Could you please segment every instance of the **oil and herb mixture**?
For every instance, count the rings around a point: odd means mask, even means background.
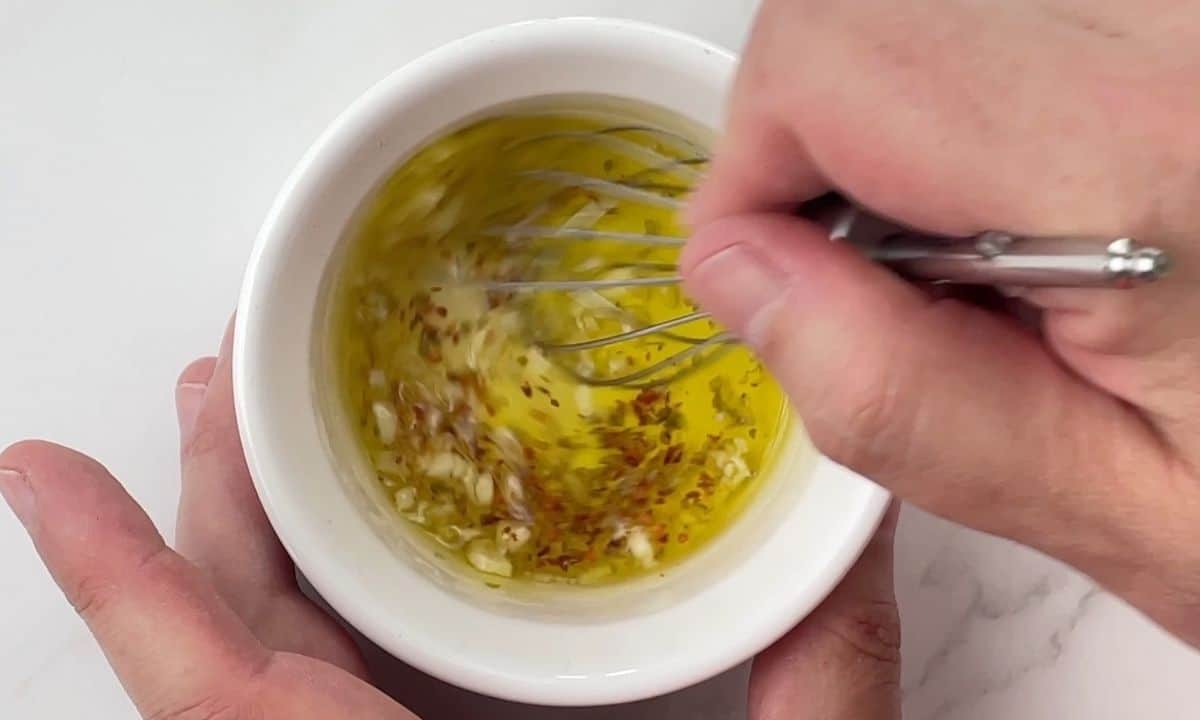
[[[706,320],[629,342],[582,352],[552,352],[545,344],[594,339],[695,310],[676,285],[563,292],[488,290],[481,281],[547,278],[624,278],[658,265],[674,270],[678,247],[522,232],[531,227],[575,228],[682,237],[674,208],[566,180],[566,173],[633,185],[669,197],[682,197],[694,179],[694,145],[633,128],[613,128],[593,116],[524,113],[489,118],[434,141],[401,166],[369,203],[335,290],[332,332],[343,395],[379,479],[401,515],[482,573],[533,581],[590,584],[627,579],[680,560],[729,525],[752,491],[788,421],[783,393],[749,353],[737,347],[677,378],[643,388],[597,387],[578,378],[622,376],[691,346],[689,340],[719,331]]]

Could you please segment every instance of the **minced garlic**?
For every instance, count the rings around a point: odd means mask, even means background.
[[[601,583],[659,571],[711,540],[738,515],[786,422],[784,396],[749,353],[739,349],[660,387],[631,389],[590,386],[577,378],[634,372],[717,330],[706,320],[619,345],[568,354],[542,348],[541,342],[579,342],[684,314],[694,309],[677,287],[609,289],[574,293],[487,292],[478,281],[573,276],[614,279],[639,275],[642,267],[674,265],[678,248],[537,237],[530,225],[683,236],[672,210],[539,181],[529,171],[556,169],[647,188],[681,198],[688,172],[653,169],[646,158],[687,160],[690,148],[655,135],[625,131],[623,139],[646,148],[644,157],[615,156],[607,144],[587,145],[569,134],[600,127],[592,117],[523,115],[484,121],[435,142],[399,169],[373,200],[355,239],[337,292],[340,305],[333,329],[346,402],[377,475],[398,514],[482,574],[543,582]],[[517,138],[557,133],[557,139],[519,144]]]

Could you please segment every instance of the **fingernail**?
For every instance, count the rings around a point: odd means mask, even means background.
[[[237,314],[236,308],[228,322],[220,344],[218,357],[224,359],[228,357],[231,353],[236,323]]]
[[[699,303],[745,342],[755,347],[761,347],[773,316],[782,304],[784,292],[787,287],[786,276],[757,251],[745,245],[734,245],[721,250],[700,262],[690,274],[688,288]]]
[[[176,386],[175,394],[178,422],[182,438],[188,438],[191,434],[201,408],[207,388],[205,384],[195,383],[183,383]]]
[[[35,502],[35,497],[32,489],[25,474],[17,470],[8,468],[0,468],[0,493],[22,524],[28,527],[32,521]]]

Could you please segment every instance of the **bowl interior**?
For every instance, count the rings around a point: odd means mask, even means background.
[[[243,292],[235,352],[235,380],[240,425],[252,475],[271,521],[298,565],[321,595],[356,628],[396,656],[444,680],[487,694],[527,702],[574,705],[627,701],[675,689],[725,670],[766,646],[817,604],[848,569],[879,520],[887,496],[872,484],[814,455],[795,429],[763,487],[732,527],[686,562],[661,574],[604,588],[518,586],[498,592],[449,565],[434,561],[391,512],[330,396],[329,370],[321,353],[329,277],[335,274],[347,231],[366,197],[419,145],[452,125],[513,101],[552,97],[621,98],[630,107],[686,118],[700,128],[717,128],[734,59],[726,52],[669,31],[618,21],[574,20],[530,23],[499,29],[452,44],[402,69],[366,94],[319,139],[282,191],[260,234]]]
[[[350,221],[325,272],[318,300],[317,325],[313,332],[314,392],[316,414],[324,432],[325,444],[352,501],[401,562],[446,589],[495,612],[567,623],[596,622],[654,612],[719,581],[758,548],[766,536],[782,523],[805,485],[816,457],[802,431],[791,422],[784,428],[777,459],[770,463],[762,490],[754,492],[752,501],[715,544],[709,544],[680,564],[666,567],[653,574],[615,585],[590,587],[505,581],[473,572],[397,514],[355,436],[340,389],[333,325],[336,315],[333,297],[345,276],[345,258],[360,226]],[[484,117],[531,112],[585,113],[590,116],[610,118],[612,126],[642,124],[673,131],[704,145],[711,145],[712,131],[656,105],[633,104],[626,98],[579,94],[539,96],[491,107],[439,129],[427,143]],[[424,142],[398,161],[402,165]],[[373,190],[359,208],[371,205]]]

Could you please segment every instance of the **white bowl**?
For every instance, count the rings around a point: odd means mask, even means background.
[[[303,574],[331,606],[372,641],[413,666],[460,687],[510,700],[553,705],[589,705],[631,701],[671,691],[709,678],[755,655],[797,623],[823,599],[854,562],[881,518],[888,496],[879,487],[812,453],[796,432],[753,502],[728,531],[687,562],[658,576],[607,588],[538,588],[528,591],[496,590],[434,562],[390,511],[350,440],[345,420],[329,402],[321,343],[329,269],[336,266],[347,230],[366,197],[416,147],[447,126],[501,103],[545,95],[599,94],[654,104],[710,129],[718,127],[735,65],[733,54],[690,36],[646,25],[616,20],[568,19],[522,23],[484,32],[442,47],[393,73],[344,112],[307,153],[281,191],[257,239],[241,296],[234,356],[238,419],[250,470],[271,523]]]

